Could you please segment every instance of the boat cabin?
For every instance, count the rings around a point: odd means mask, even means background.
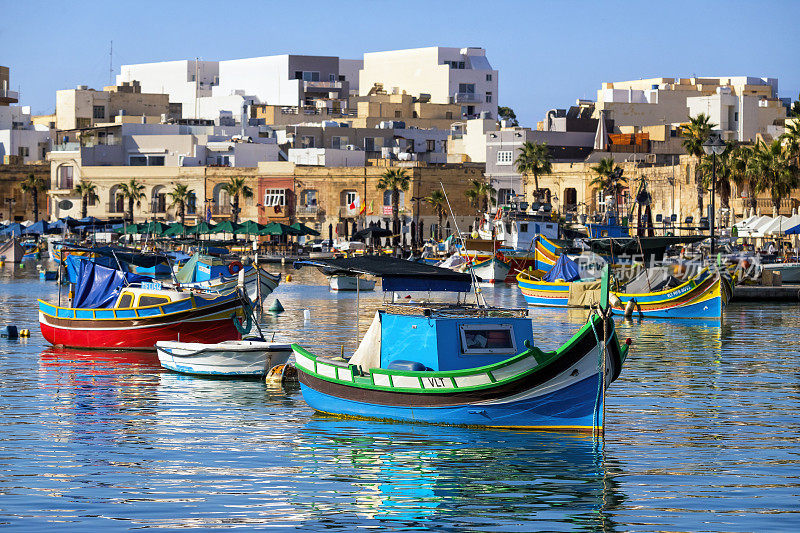
[[[391,304],[376,314],[372,324],[350,362],[365,371],[373,368],[432,371],[463,370],[501,362],[525,351],[532,340],[532,321],[527,318],[527,310],[493,309],[462,305],[441,305]]]
[[[486,214],[479,229],[480,238],[492,239],[492,227],[494,231],[494,239],[503,242],[504,247],[520,250],[526,250],[530,249],[535,238],[540,235],[552,240],[559,239],[559,226],[557,222],[552,221],[548,215],[530,214],[519,212],[512,212],[496,220]]]
[[[242,264],[238,262],[228,264],[221,258],[203,254],[195,254],[176,274],[176,279],[181,283],[190,283],[214,280],[224,277],[229,277],[238,273],[238,270],[242,268]]]
[[[141,286],[136,286],[130,285],[122,289],[113,308],[125,308],[146,307],[166,304],[189,298],[190,293],[176,290],[167,290],[160,288],[160,283],[142,283]]]

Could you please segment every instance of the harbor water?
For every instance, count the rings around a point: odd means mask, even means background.
[[[690,321],[619,321],[620,337],[633,339],[632,351],[619,379],[608,389],[606,437],[600,442],[589,435],[494,430],[337,419],[312,414],[297,386],[275,387],[262,382],[195,378],[162,371],[154,354],[100,353],[48,348],[39,333],[36,299],[56,300],[56,284],[39,280],[36,271],[7,265],[0,272],[0,323],[31,329],[31,337],[0,342],[0,528],[11,531],[167,529],[242,527],[338,531],[374,528],[455,531],[800,531],[800,314],[796,305],[733,304],[725,310],[723,325]],[[287,311],[261,320],[268,339],[297,342],[324,355],[350,354],[384,296],[381,292],[356,293],[332,293],[318,271],[304,268],[266,300],[279,299]],[[536,345],[554,348],[586,321],[586,311],[538,308],[532,314]],[[525,304],[515,285],[483,288],[488,302],[519,308]]]

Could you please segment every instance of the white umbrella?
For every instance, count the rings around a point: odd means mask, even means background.
[[[605,121],[604,112],[600,110],[600,116],[598,122],[598,128],[597,128],[593,147],[595,151],[596,150],[604,151],[607,150],[608,144],[608,138],[606,126]]]
[[[28,220],[21,222],[21,224],[23,227],[27,227],[33,224],[33,221],[29,220]]]

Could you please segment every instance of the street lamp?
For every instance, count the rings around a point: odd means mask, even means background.
[[[712,156],[712,172],[711,195],[711,212],[709,217],[710,237],[710,252],[713,257],[715,245],[715,195],[716,173],[716,156],[720,155],[726,150],[726,145],[721,139],[719,135],[709,135],[709,137],[702,145],[704,153]]]

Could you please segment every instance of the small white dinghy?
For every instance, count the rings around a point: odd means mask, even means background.
[[[369,291],[374,290],[377,280],[373,279],[366,279],[354,276],[340,275],[330,276],[330,289],[338,291],[354,291],[358,290],[363,291]]]
[[[227,341],[216,344],[188,343],[172,341],[160,341],[155,344],[161,366],[170,370],[187,374],[225,376],[263,376],[274,366],[286,363],[292,352],[290,344],[251,340],[242,340],[238,341]]]

